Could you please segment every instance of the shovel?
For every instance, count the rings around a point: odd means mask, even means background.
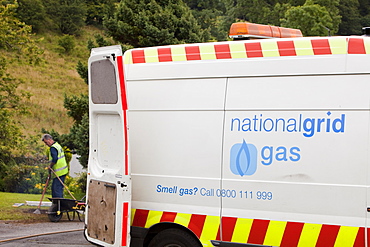
[[[39,203],[38,208],[32,213],[37,214],[41,214],[40,208],[45,194],[49,181],[50,181],[51,173],[49,173],[49,174],[46,181],[42,194],[42,196]]]

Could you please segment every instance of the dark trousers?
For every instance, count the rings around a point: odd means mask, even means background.
[[[56,176],[53,180],[52,187],[52,198],[63,198],[63,193],[64,187],[62,183],[61,183],[57,177]],[[64,175],[59,177],[62,182],[64,183],[66,175]]]

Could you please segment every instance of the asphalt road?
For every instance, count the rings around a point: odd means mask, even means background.
[[[5,221],[0,221],[0,247],[10,246],[25,247],[44,247],[48,246],[52,247],[61,246],[66,247],[89,246],[95,246],[87,241],[84,237],[83,233],[84,223],[75,221],[65,221],[61,221],[56,223],[49,222],[41,223],[34,223],[28,224]],[[27,236],[47,233],[67,231],[69,230],[78,230],[76,231],[38,236],[10,241],[4,241],[7,240]]]

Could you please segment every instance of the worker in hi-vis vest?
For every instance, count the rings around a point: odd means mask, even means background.
[[[68,167],[63,149],[60,144],[54,141],[51,135],[47,134],[43,134],[42,140],[46,145],[50,147],[49,154],[49,159],[50,163],[49,168],[50,168],[54,171],[56,176],[58,176],[53,179],[52,188],[52,197],[55,198],[63,198],[64,183],[66,175],[68,174]]]

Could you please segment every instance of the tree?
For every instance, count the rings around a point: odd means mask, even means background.
[[[0,54],[0,157],[10,156],[14,150],[21,149],[22,145],[21,146],[22,139],[21,132],[16,122],[11,118],[16,114],[27,114],[27,106],[26,101],[30,98],[30,94],[28,92],[19,90],[18,87],[22,82],[11,77],[6,71],[7,62],[5,57]],[[16,16],[16,10],[17,8],[16,1],[12,1],[12,3],[0,4],[0,50],[12,51],[19,56],[20,60],[24,58],[31,63],[36,63],[40,61],[39,56],[42,52],[37,46],[31,35],[31,27],[19,21]]]
[[[26,153],[24,140],[20,129],[18,123],[13,120],[13,115],[27,114],[27,102],[31,96],[28,92],[19,90],[18,86],[24,82],[14,79],[11,75],[7,73],[7,61],[3,51],[11,52],[17,57],[31,63],[36,63],[41,60],[39,56],[42,52],[36,45],[36,41],[32,39],[31,31],[31,27],[20,21],[16,16],[17,5],[15,0],[11,1],[0,1],[0,90],[0,191],[4,190],[4,179],[11,166],[15,165],[14,156]]]
[[[66,145],[72,149],[80,156],[79,159],[80,164],[85,168],[86,168],[88,164],[89,146],[89,122],[88,105],[89,107],[88,95],[82,94],[78,96],[65,97],[64,102],[64,106],[67,110],[67,114],[74,119],[74,123],[67,136]]]
[[[284,20],[285,16],[286,11],[292,7],[292,5],[288,3],[279,4],[281,3],[276,3],[271,10],[265,17],[266,21],[266,23],[271,25],[280,26],[282,25],[282,20]]]
[[[269,23],[268,22],[268,18],[267,18],[271,12],[272,7],[269,3],[265,1],[253,0],[236,0],[235,14],[238,19],[244,20],[255,23],[264,24],[271,24]]]
[[[103,23],[108,30],[108,34],[112,36],[115,40],[125,44],[129,44],[138,47],[173,44],[201,42],[205,40],[206,35],[206,31],[201,29],[188,7],[182,0],[122,0],[118,6],[113,17],[108,17]]]
[[[28,100],[30,98],[30,94],[24,91],[17,90],[18,86],[23,82],[15,79],[6,73],[6,64],[5,59],[0,57],[0,160],[6,159],[13,154],[16,149],[22,151],[23,144],[21,131],[16,122],[11,118],[16,114],[27,114],[27,109],[26,105],[24,101]]]
[[[112,13],[112,6],[113,6],[120,1],[117,0],[88,0],[86,1],[87,7],[87,14],[86,23],[89,25],[102,26],[103,22],[103,19],[105,15],[111,15]]]
[[[34,40],[31,33],[32,29],[31,26],[27,25],[19,20],[16,16],[16,11],[18,6],[15,0],[11,1],[12,3],[3,4],[3,1],[0,0],[0,48],[9,51],[14,51],[14,55],[19,58],[25,58],[31,63],[37,63],[41,60],[39,54],[40,56],[43,52],[37,45],[37,40]]]
[[[208,40],[226,40],[228,32],[230,26],[235,20],[233,16],[228,11],[228,7],[233,7],[233,1],[231,0],[218,1],[210,0],[183,0],[191,9],[194,16],[203,30],[209,30],[210,36],[205,38]]]
[[[72,35],[79,34],[80,30],[85,24],[86,14],[87,10],[86,8],[86,4],[84,0],[45,0],[44,3],[48,16],[63,34],[68,34]]]
[[[46,12],[41,0],[18,0],[19,7],[17,9],[17,16],[20,20],[20,21],[24,22],[28,25],[32,26],[32,30],[35,32],[41,31],[40,30],[45,23],[45,18]]]
[[[321,6],[325,7],[328,12],[331,19],[332,27],[331,31],[330,29],[331,34],[335,34],[337,33],[339,28],[339,24],[341,23],[341,17],[339,9],[339,0],[315,0],[314,4],[315,3],[318,4]]]
[[[75,40],[74,36],[65,34],[61,37],[60,37],[58,41],[58,45],[63,49],[63,52],[68,53],[69,53],[75,48],[76,44],[75,45]]]
[[[343,35],[348,35],[361,34],[361,18],[359,8],[359,4],[358,0],[341,0],[341,3],[339,7],[340,13],[342,17],[342,21],[340,25],[339,26],[339,30],[338,34]]]
[[[307,0],[303,6],[290,7],[285,14],[285,17],[281,24],[286,27],[287,27],[300,29],[305,36],[323,36],[328,35],[327,29],[333,30],[334,28],[332,19],[329,13],[325,7],[319,5],[314,3],[313,0]]]

